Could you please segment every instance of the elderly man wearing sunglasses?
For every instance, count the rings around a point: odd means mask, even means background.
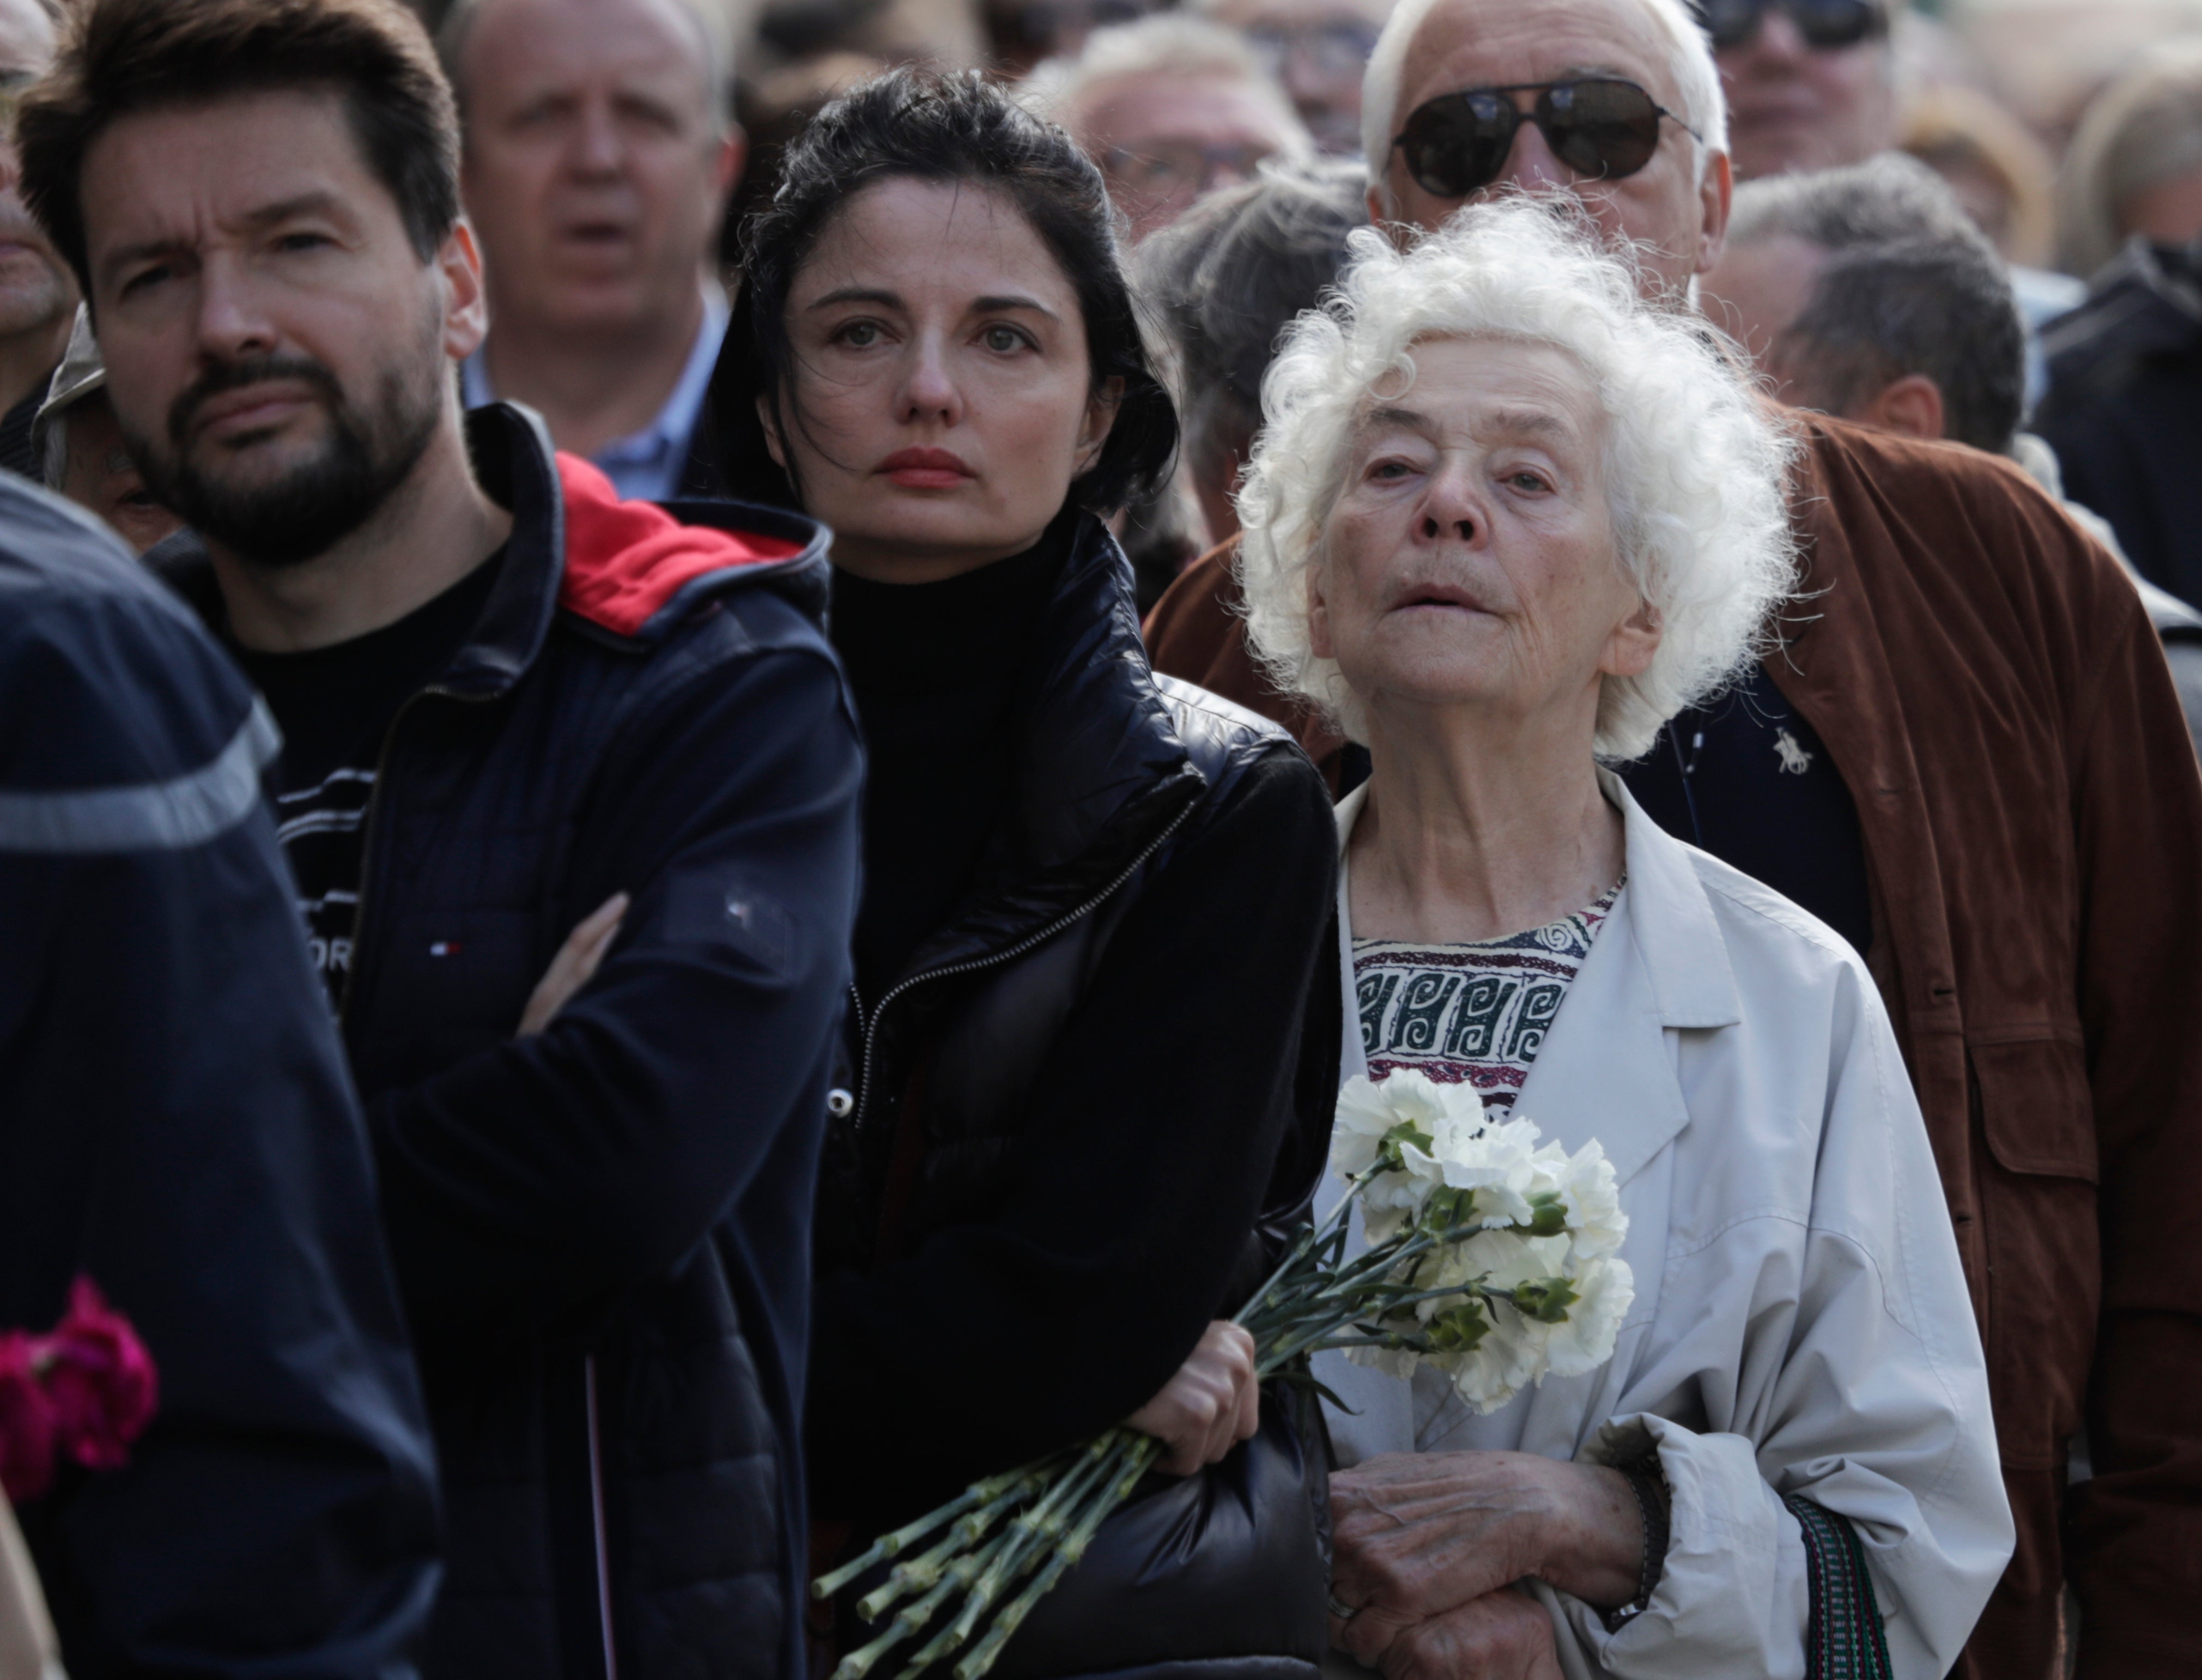
[[[1891,148],[1895,142],[1898,115],[1891,34],[1891,0],[1703,0],[1703,9],[1729,101],[1732,153],[1738,179],[1846,166]]]
[[[2017,1552],[1955,1671],[1966,1680],[2047,1680],[2073,1634],[2059,1612],[2067,1581],[2079,1595],[2079,1671],[2139,1680],[2190,1673],[2202,1642],[2202,1571],[2191,1527],[2202,1500],[2202,1251],[2188,1241],[2202,1183],[2201,775],[2176,769],[2185,724],[2152,626],[2117,564],[2006,463],[1801,415],[1788,508],[1805,574],[1769,630],[1778,640],[1728,699],[1686,710],[1622,778],[1660,823],[1803,905],[1869,956],[1926,1117],[1981,1329]],[[1407,242],[1484,195],[1540,186],[1574,192],[1610,242],[1634,247],[1644,287],[1683,309],[1722,250],[1731,185],[1727,115],[1710,43],[1679,0],[1401,0],[1373,56],[1363,100],[1373,218]],[[1294,716],[1248,660],[1228,551],[1189,568],[1149,619],[1153,663],[1284,718]],[[1334,1478],[1344,1552],[1381,1493],[1350,1468]],[[1681,1674],[1645,1634],[1612,1643],[1629,1675]],[[1338,735],[1298,717],[1304,743],[1338,783],[1351,766]],[[1400,1606],[1448,1578],[1440,1558],[1382,1589]],[[1796,22],[1787,6],[1755,20],[1761,34]]]

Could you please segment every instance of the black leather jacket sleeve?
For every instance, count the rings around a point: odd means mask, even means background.
[[[274,737],[240,676],[180,608],[135,598],[126,580],[98,598],[0,603],[0,1327],[45,1330],[61,1313],[72,1275],[87,1274],[134,1325],[158,1367],[159,1408],[121,1470],[69,1469],[20,1512],[74,1676],[404,1680],[438,1582],[434,1467],[421,1393],[376,1222],[369,1154],[321,987],[307,963],[291,884],[256,780]],[[96,577],[106,555],[61,549],[54,557]]]
[[[1281,746],[1246,772],[1230,802],[1183,845],[1125,917],[1077,1013],[1045,1063],[1014,1184],[992,1218],[936,1231],[904,1260],[821,1277],[814,1321],[808,1448],[817,1513],[897,1521],[968,1483],[1114,1424],[1153,1396],[1193,1347],[1208,1323],[1238,1305],[1223,1298],[1296,1113],[1298,1052],[1311,986],[1335,983],[1327,972],[1338,841],[1322,778],[1296,750]]]
[[[408,1305],[421,1335],[518,1335],[613,1306],[624,1288],[670,1272],[739,1199],[788,1126],[823,1123],[803,1105],[843,1008],[857,874],[857,801],[862,758],[837,669],[822,651],[772,651],[692,674],[629,727],[580,825],[566,876],[572,923],[620,889],[633,898],[617,940],[592,982],[538,1036],[506,1041],[415,1086],[373,1097],[369,1119],[380,1156],[386,1225]]]

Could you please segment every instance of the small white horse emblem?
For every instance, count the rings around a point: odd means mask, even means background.
[[[1780,771],[1786,774],[1802,775],[1807,771],[1814,756],[1801,747],[1790,731],[1785,728],[1777,730],[1774,745],[1780,761]]]

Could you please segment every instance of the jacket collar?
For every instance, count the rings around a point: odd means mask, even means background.
[[[613,642],[645,645],[664,635],[702,597],[735,581],[769,581],[817,618],[826,600],[827,537],[815,522],[785,511],[734,504],[674,504],[670,516],[645,504],[621,504],[597,471],[573,457],[559,456],[539,416],[521,405],[499,403],[468,411],[464,422],[470,456],[483,491],[514,516],[503,563],[470,635],[435,681],[438,688],[467,699],[492,699],[510,688],[538,658],[562,607]],[[185,530],[147,554],[145,561],[214,624],[223,622],[223,608],[206,549],[195,533]]]
[[[1612,915],[1602,928],[1528,1075],[1515,1111],[1572,1152],[1594,1139],[1601,1144],[1624,1183],[1687,1123],[1688,1116],[1666,1035],[1669,1031],[1716,1029],[1740,1022],[1740,1000],[1726,944],[1690,850],[1649,820],[1618,778],[1601,769],[1599,788],[1622,815],[1628,884]],[[1346,998],[1354,998],[1349,893],[1344,867],[1340,869],[1339,907]],[[1365,783],[1337,806],[1341,852],[1367,800]],[[1342,1077],[1365,1075],[1368,1064],[1357,1033],[1346,1034]]]
[[[1041,615],[1034,640],[1032,696],[1016,759],[1011,800],[971,889],[948,923],[915,952],[905,975],[917,975],[1007,949],[1093,899],[1162,839],[1199,796],[1207,783],[1178,736],[1140,640],[1127,562],[1104,526],[1091,514],[1079,513],[1059,580]]]

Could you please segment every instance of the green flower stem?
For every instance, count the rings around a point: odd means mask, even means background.
[[[978,1578],[950,1631],[954,1636],[951,1648],[959,1648],[969,1637],[979,1619],[997,1598],[1024,1572],[1023,1565],[1038,1555],[1041,1546],[1061,1532],[1060,1509],[1082,1497],[1104,1474],[1126,1448],[1129,1432],[1114,1428],[1093,1440],[1078,1466],[1061,1478],[1040,1501],[1016,1518],[1005,1531],[1006,1546]]]
[[[957,1634],[954,1621],[939,1627],[933,1639],[912,1655],[898,1680],[906,1680],[960,1648],[964,1640]],[[957,1590],[967,1590],[1010,1547],[1013,1530],[1005,1530],[986,1547],[954,1565]]]
[[[824,1600],[878,1564],[896,1556],[915,1541],[973,1507],[989,1502],[1008,1488],[1027,1477],[1039,1476],[1047,1470],[1052,1459],[1043,1459],[972,1484],[963,1494],[875,1541],[862,1556],[813,1582],[812,1596]]]
[[[1021,1504],[1038,1494],[1045,1485],[1045,1476],[1035,1472],[1026,1476],[996,1498],[964,1515],[954,1524],[946,1537],[922,1555],[898,1565],[886,1583],[857,1603],[858,1614],[867,1622],[874,1621],[886,1608],[909,1592],[921,1592],[932,1588],[957,1554],[981,1539],[993,1524]]]
[[[1039,1601],[1082,1558],[1102,1523],[1126,1499],[1159,1453],[1161,1442],[1142,1436],[1130,1448],[1121,1472],[1103,1488],[1033,1583],[1002,1612],[984,1639],[953,1671],[954,1680],[981,1680],[999,1656],[1002,1648]]]
[[[921,1632],[951,1595],[974,1578],[982,1559],[974,1556],[958,1559],[924,1597],[904,1606],[884,1634],[845,1659],[834,1671],[832,1680],[861,1680],[886,1653],[898,1643]],[[927,1665],[915,1659],[903,1671],[899,1680],[908,1680]]]

